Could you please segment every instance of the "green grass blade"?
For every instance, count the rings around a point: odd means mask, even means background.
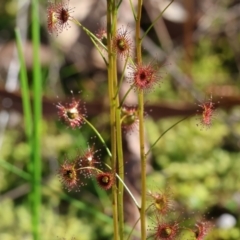
[[[42,108],[42,79],[41,75],[40,54],[40,33],[39,10],[39,4],[38,0],[32,0],[31,16],[32,22],[32,32],[33,54],[33,97],[34,95],[33,102],[33,137],[32,144],[33,156],[32,161],[33,159],[32,180],[32,190],[33,194],[32,203],[32,227],[34,240],[39,240],[40,238],[39,232],[40,220],[41,191],[41,142],[40,144],[41,138],[41,130]]]
[[[6,161],[2,160],[0,160],[0,166],[1,166],[10,172],[11,172],[17,175],[27,181],[29,181],[31,178],[30,174],[29,174],[26,172],[11,164]]]
[[[30,100],[29,95],[29,90],[27,73],[26,66],[24,58],[22,42],[21,39],[19,29],[18,30],[16,27],[15,32],[17,47],[18,54],[20,65],[20,77],[21,89],[22,97],[23,109],[24,117],[25,133],[29,142],[30,142],[30,140],[32,132],[32,117]]]

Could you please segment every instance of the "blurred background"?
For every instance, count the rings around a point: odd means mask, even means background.
[[[206,239],[217,240],[240,240],[240,234],[240,70],[240,0],[175,0],[155,25],[143,42],[144,62],[156,59],[163,63],[162,84],[154,91],[146,94],[146,146],[151,146],[162,133],[183,117],[191,116],[167,133],[155,146],[148,160],[148,189],[163,191],[170,187],[179,222],[184,220],[190,229],[196,222],[204,218],[216,225]],[[55,104],[71,98],[70,90],[85,102],[89,119],[100,132],[108,144],[110,140],[108,119],[107,74],[104,64],[96,50],[84,32],[77,26],[70,22],[70,26],[57,36],[49,35],[47,29],[47,1],[40,0],[41,47],[40,48],[43,83],[42,156],[42,175],[41,240],[59,239],[94,240],[112,240],[111,205],[109,194],[99,189],[95,182],[91,182],[79,192],[68,192],[63,189],[57,175],[59,164],[67,157],[73,157],[88,146],[94,143],[96,149],[102,150],[100,156],[103,162],[108,158],[104,148],[94,136],[93,131],[86,126],[76,130],[71,130],[59,122]],[[14,27],[18,27],[22,38],[30,88],[32,87],[32,54],[30,4],[30,0],[0,0],[0,184],[0,240],[31,239],[31,218],[28,201],[28,195],[31,190],[30,185],[24,176],[30,157],[30,151],[24,131],[21,91],[19,79],[19,63],[15,43]],[[69,6],[74,7],[72,15],[94,33],[106,25],[106,9],[105,2],[94,0],[70,0]],[[137,137],[137,132],[124,135],[126,170],[126,182],[137,198],[140,196],[139,182],[140,178]],[[142,23],[142,31],[146,30],[170,1],[144,0]],[[211,97],[217,108],[211,128],[207,130],[197,126],[199,120],[196,114],[202,101],[207,100]],[[129,29],[129,37],[134,39],[134,24],[129,1],[123,0],[119,13],[119,27],[124,26]],[[125,204],[126,220],[131,227],[140,216],[126,195]],[[127,99],[129,104],[136,104],[135,93]],[[123,91],[128,88],[129,84],[123,84]],[[119,61],[119,75],[123,62]]]

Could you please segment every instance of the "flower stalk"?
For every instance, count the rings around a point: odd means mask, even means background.
[[[146,160],[145,149],[144,128],[144,99],[143,90],[139,88],[138,92],[139,122],[139,141],[140,147],[141,169],[141,207],[140,211],[141,233],[141,239],[144,240],[146,239],[146,221],[145,217],[146,201]],[[143,2],[142,0],[138,0],[137,14],[136,19],[136,53],[137,65],[143,64],[142,63],[142,49],[140,32],[141,26],[140,27],[142,12],[142,6]]]
[[[116,102],[114,97],[115,73],[116,59],[114,56],[112,45],[112,41],[113,35],[116,30],[116,26],[114,26],[115,20],[113,19],[117,16],[114,15],[115,9],[115,1],[113,0],[108,0],[107,3],[107,38],[108,60],[108,90],[110,106],[110,118],[111,140],[111,153],[112,151],[111,165],[112,169],[116,169],[117,163],[117,154],[116,137],[117,139],[116,132]],[[114,240],[118,240],[119,238],[118,217],[119,212],[118,211],[118,204],[117,187],[116,182],[115,182],[112,187],[112,204],[113,216],[114,236]]]

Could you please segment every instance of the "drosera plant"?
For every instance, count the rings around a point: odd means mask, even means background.
[[[85,122],[84,118],[85,119],[87,115],[85,105],[80,99],[76,100],[73,96],[72,99],[68,102],[64,104],[58,103],[56,106],[58,110],[58,115],[61,121],[62,121],[68,126],[71,128],[80,128]]]
[[[84,123],[92,129],[108,153],[109,164],[103,162],[101,157],[97,156],[97,150],[94,150],[94,146],[89,145],[86,150],[81,150],[77,156],[71,160],[66,158],[60,166],[58,173],[61,182],[69,191],[74,190],[78,191],[86,184],[86,180],[90,178],[94,179],[103,190],[111,190],[113,226],[113,240],[117,240],[130,239],[134,228],[127,234],[125,230],[124,215],[124,203],[123,198],[124,190],[129,194],[139,212],[139,219],[135,225],[140,221],[141,230],[140,235],[141,240],[145,240],[150,237],[156,240],[170,240],[179,239],[182,228],[178,220],[168,220],[167,215],[174,211],[172,207],[172,193],[169,188],[164,191],[147,191],[146,182],[146,162],[147,156],[159,140],[171,129],[186,118],[182,119],[168,129],[158,137],[147,152],[145,146],[144,121],[145,121],[144,100],[145,94],[152,92],[162,83],[162,77],[160,73],[162,64],[154,60],[147,64],[143,63],[142,56],[142,42],[144,38],[157,21],[171,4],[174,0],[171,1],[152,23],[146,31],[142,35],[140,26],[142,13],[143,0],[138,0],[136,8],[133,7],[130,0],[132,12],[135,22],[135,43],[131,42],[129,35],[129,30],[123,26],[117,30],[117,16],[118,10],[121,6],[122,1],[107,0],[107,28],[99,30],[99,32],[95,34],[86,29],[79,21],[72,16],[73,9],[70,5],[69,1],[57,3],[49,2],[48,10],[48,30],[50,34],[54,33],[57,35],[69,27],[69,21],[77,24],[89,37],[99,52],[105,62],[108,76],[109,115],[111,148],[109,149],[103,138],[96,128],[87,120],[85,105],[81,100],[74,97],[66,104],[58,103],[56,106],[60,120],[68,127],[74,130],[81,128]],[[123,153],[122,132],[127,130],[130,131],[138,131],[139,135],[139,147],[141,171],[141,205],[136,199],[125,183],[124,178],[124,163],[125,161]],[[199,113],[201,113],[201,124],[205,126],[210,126],[215,108],[211,98],[210,101],[201,104]],[[190,229],[188,230],[195,233],[195,240],[203,240],[209,229],[207,223],[203,222],[198,222],[195,230]],[[127,106],[124,102],[130,91],[135,91],[138,98],[138,104],[135,106]],[[129,74],[124,80],[125,72],[123,72],[119,80],[118,74],[117,63],[118,59],[126,61],[123,70],[130,70]],[[155,226],[147,232],[147,214],[153,214],[155,221]],[[125,79],[129,84],[129,89],[123,97],[120,97],[120,92],[121,84]]]
[[[51,34],[59,35],[64,29],[68,29],[70,26],[69,22],[72,18],[73,19],[71,15],[74,11],[74,8],[70,7],[69,6],[69,0],[67,1],[63,1],[55,3],[54,3],[50,1],[48,3],[47,13],[48,19],[48,32]]]
[[[149,237],[153,237],[154,240],[173,240],[177,238],[178,237],[179,229],[179,223],[177,222],[169,222],[162,220],[157,214],[156,217],[156,224],[154,228],[153,229],[153,234]]]
[[[194,231],[196,239],[197,240],[204,240],[204,239],[207,235],[213,226],[211,222],[203,220],[195,224],[196,230]]]
[[[61,182],[65,188],[69,191],[80,191],[81,187],[87,185],[88,179],[95,179],[101,188],[106,189],[106,190],[110,189],[113,184],[115,180],[115,173],[111,172],[105,170],[102,164],[98,155],[98,150],[94,150],[94,143],[91,148],[88,145],[88,148],[84,150],[81,149],[76,156],[72,159],[65,157],[64,161],[60,165],[58,172],[58,176]]]
[[[133,44],[130,38],[129,30],[127,28],[121,27],[116,32],[115,36],[113,36],[112,43],[113,51],[120,57],[124,58],[128,58],[131,53],[131,52],[133,49]]]
[[[151,62],[147,64],[140,63],[132,65],[129,66],[130,70],[131,70],[128,77],[128,81],[136,91],[142,90],[143,91],[153,91],[156,86],[161,83],[162,78],[160,74],[161,65],[158,63]]]
[[[206,129],[206,130],[210,128],[212,125],[212,123],[216,116],[216,104],[213,100],[212,94],[209,99],[202,102],[203,103],[198,104],[199,109],[197,111],[197,115],[200,115],[198,116],[197,117],[197,122],[198,120],[197,126],[199,126],[201,130]],[[221,103],[218,100],[217,104]]]
[[[148,208],[153,210],[152,211],[152,212],[156,212],[163,216],[173,210],[173,204],[172,193],[170,189],[168,188],[164,191],[153,191],[149,190],[147,194],[149,199],[149,204]]]

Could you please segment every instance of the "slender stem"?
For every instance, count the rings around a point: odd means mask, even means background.
[[[111,163],[112,169],[116,169],[117,156],[116,141],[116,122],[115,115],[116,103],[114,97],[114,56],[112,46],[112,35],[114,32],[113,20],[114,4],[115,0],[107,0],[107,37],[108,59],[109,63],[108,68],[108,90],[109,94],[110,110],[110,117],[111,139],[111,148],[112,156]],[[116,183],[115,183],[112,188],[112,200],[113,218],[114,236],[114,240],[118,240],[119,238],[118,223],[118,209],[117,192],[117,188]]]
[[[141,166],[141,212],[140,210],[141,218],[141,239],[144,240],[146,239],[146,223],[145,219],[146,199],[146,159],[144,141],[144,110],[143,108],[144,104],[143,91],[141,90],[138,95],[139,107],[139,132],[140,146]]]
[[[74,23],[81,27],[90,38],[93,43],[97,49],[100,54],[106,65],[107,67],[108,65],[108,63],[106,59],[102,53],[102,52],[99,47],[98,44],[100,44],[103,48],[103,49],[107,50],[106,46],[90,31],[81,24],[77,19],[73,18],[69,19]]]
[[[119,82],[115,96],[115,99],[118,95],[122,84],[125,74],[125,72],[128,61],[129,58],[127,56],[125,63],[124,62],[124,67],[122,71],[122,75]]]
[[[41,194],[41,134],[41,130],[42,108],[42,79],[41,75],[40,54],[39,50],[40,48],[40,35],[39,12],[39,5],[38,0],[32,0],[32,16],[31,14],[32,22],[32,30],[33,52],[33,97],[34,95],[33,104],[33,142],[32,146],[33,154],[33,169],[32,173],[33,201],[33,215],[32,213],[33,221],[33,235],[35,240],[40,239],[39,229],[40,223],[40,216]]]
[[[170,130],[181,122],[188,118],[190,116],[186,116],[188,117],[185,117],[182,119],[178,121],[162,133],[152,145],[149,149],[145,155],[147,156],[152,150],[159,140]]]
[[[122,181],[118,185],[118,199],[119,219],[119,225],[120,239],[123,239],[124,227],[124,218],[123,201],[124,187],[122,183],[123,181],[124,183],[124,164],[123,153],[122,138],[121,119],[121,109],[117,108],[116,111],[116,120],[117,140],[117,147],[118,163],[118,167],[119,175]],[[119,99],[117,100],[118,104],[119,104]]]
[[[152,23],[149,27],[145,32],[142,37],[141,40],[142,41],[154,25],[158,20],[159,19],[161,18],[163,14],[172,3],[174,0],[172,0],[165,8],[158,16]]]
[[[141,225],[141,238],[142,240],[146,240],[146,222],[145,218],[146,200],[146,162],[145,149],[144,142],[145,144],[144,133],[144,101],[143,90],[139,90],[138,92],[139,114],[139,142],[140,146],[141,168],[141,207],[140,211]],[[141,20],[142,8],[143,0],[138,0],[137,12],[136,25],[136,49],[137,65],[141,64],[142,60],[141,42],[140,31],[140,24]]]
[[[118,88],[117,67],[117,56],[116,54],[112,54],[112,63],[113,89],[113,95],[115,104],[114,105],[115,123],[116,139],[116,153],[117,159],[115,167],[118,165],[118,169],[120,177],[123,179],[124,177],[124,164],[123,160],[122,143],[122,136],[120,116],[121,112],[120,111],[117,107],[119,106],[119,95],[117,95],[115,99],[114,93],[116,93]],[[120,240],[123,240],[124,236],[124,220],[123,199],[123,192],[124,188],[122,184],[118,183],[117,199],[118,219],[119,236]],[[112,22],[112,36],[115,36],[116,32],[117,20],[117,13],[118,9],[117,8],[116,2],[115,0],[113,1]]]
[[[131,86],[125,94],[121,101],[119,108],[121,108],[125,100],[129,93],[134,87],[133,83]],[[134,64],[133,59],[129,56],[128,59],[131,63],[133,66]]]
[[[133,195],[130,190],[118,174],[116,172],[116,175],[119,180],[123,185],[126,190],[127,191],[134,202],[138,209],[140,209],[140,206],[136,199]],[[108,164],[104,163],[111,171],[112,169]]]
[[[84,121],[89,125],[96,134],[98,137],[100,141],[101,141],[105,148],[110,158],[111,156],[112,158],[112,155],[104,140],[101,135],[97,130],[87,119],[83,117]]]
[[[136,22],[137,18],[134,6],[133,5],[132,0],[128,1],[130,2],[131,9],[135,20]]]
[[[106,46],[102,43],[100,39],[96,37],[93,33],[86,28],[76,19],[72,17],[70,20],[74,23],[81,27],[87,35],[91,38],[92,38],[97,42],[106,50],[107,50]]]
[[[95,206],[90,206],[90,205],[80,201],[79,199],[77,200],[71,197],[67,194],[58,192],[54,189],[49,188],[51,189],[51,190],[57,194],[58,194],[58,198],[60,195],[60,198],[65,200],[69,202],[70,202],[71,206],[73,206],[85,211],[91,214],[92,214],[93,217],[99,220],[104,222],[105,223],[110,224],[111,219],[110,218],[107,214],[104,214],[97,210]]]
[[[119,3],[117,3],[117,10],[119,8],[122,2],[122,0],[119,0]]]
[[[124,187],[131,197],[138,209],[140,209],[140,206],[136,199],[133,195],[130,190],[121,178],[117,173],[116,175],[117,177]]]
[[[99,53],[104,61],[106,66],[108,66],[108,63],[101,50],[98,45],[91,36],[90,38],[97,49]]]
[[[137,219],[139,220],[137,220],[132,228],[130,233],[127,239],[128,240],[129,240],[138,222],[139,222],[140,218]],[[149,205],[146,210],[145,212],[146,212],[150,209],[151,205]]]
[[[133,226],[130,233],[129,234],[128,238],[125,240],[129,240],[134,230],[140,219],[140,216]]]
[[[126,98],[130,92],[134,87],[134,85],[131,85],[131,86],[125,94],[121,101],[119,108],[121,108]]]

